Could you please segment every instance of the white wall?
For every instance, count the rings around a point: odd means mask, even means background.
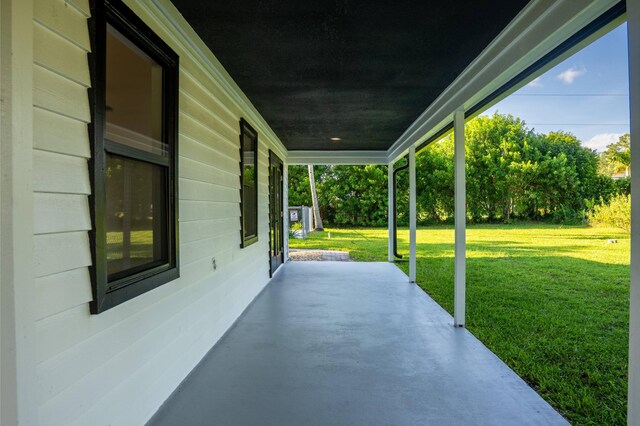
[[[180,278],[99,315],[90,315],[91,287],[88,268],[91,262],[88,231],[91,227],[88,203],[90,186],[87,162],[91,154],[86,123],[90,120],[87,91],[90,81],[86,55],[90,48],[87,20],[89,15],[88,0],[35,0],[33,29],[34,41],[34,139],[33,162],[35,271],[36,278],[37,410],[39,422],[46,425],[143,424],[214,344],[268,281],[268,149],[273,149],[284,157],[283,147],[239,90],[167,1],[127,1],[131,8],[180,55],[179,169]],[[259,242],[245,249],[240,249],[239,164],[239,121],[242,116],[259,131]],[[213,271],[212,256],[216,258],[217,270]]]

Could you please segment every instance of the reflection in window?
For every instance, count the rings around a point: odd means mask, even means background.
[[[241,172],[242,188],[241,192],[242,208],[242,248],[258,240],[257,207],[257,133],[249,124],[242,120],[241,123]]]
[[[106,165],[106,194],[107,268],[109,281],[167,262],[167,253],[165,241],[165,221],[164,213],[167,207],[167,201],[165,195],[166,179],[164,167],[127,158],[108,154]]]
[[[160,155],[167,155],[167,145],[162,139],[162,86],[163,68],[112,27],[108,25],[107,36],[106,105],[106,136],[108,140],[137,149]]]

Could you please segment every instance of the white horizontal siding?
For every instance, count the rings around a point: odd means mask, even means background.
[[[214,307],[223,312],[227,309],[224,302],[235,303],[227,298],[228,292],[243,284],[240,264],[217,271],[218,279],[201,281],[193,284],[182,282],[171,283],[172,291],[166,291],[166,286],[161,287],[166,295],[160,300],[112,326],[97,330],[73,347],[72,351],[65,351],[41,364],[43,386],[41,418],[64,420],[59,424],[69,424],[81,413],[102,397],[107,397],[108,392],[96,394],[95,389],[115,389],[127,382],[132,386],[140,386],[129,378],[162,351],[176,352],[184,350],[184,346],[169,348],[171,341],[191,331],[190,326]],[[116,392],[108,398],[121,398],[126,395]],[[128,393],[130,399],[136,396]],[[197,338],[194,334],[188,338]]]
[[[223,255],[232,248],[240,246],[240,233],[235,230],[224,232],[213,237],[203,239],[182,245],[181,256],[181,264],[186,265],[202,259],[211,259],[217,256]]]
[[[50,192],[80,194],[90,194],[91,191],[89,179],[87,160],[83,158],[49,152],[34,150],[34,190],[38,192]]]
[[[219,235],[228,232],[236,232],[240,234],[238,227],[239,219],[235,217],[216,220],[203,220],[180,223],[180,238],[182,244],[186,244],[207,238],[212,235]]]
[[[240,196],[238,188],[186,179],[181,179],[180,198],[184,200],[205,201],[214,201],[236,203],[240,203]]]
[[[226,109],[228,109],[232,116],[238,117],[243,115],[242,111],[233,101],[232,97],[218,84],[214,80],[211,75],[202,69],[201,65],[195,62],[192,57],[182,57],[181,66],[182,72],[188,74],[192,79],[196,80],[205,86],[207,91],[210,93],[212,97],[220,101]]]
[[[225,141],[229,143],[228,149],[239,140],[237,132],[232,130],[228,127],[222,125],[224,124],[238,126],[238,122],[224,122],[221,118],[210,111],[205,106],[201,104],[195,99],[187,94],[183,93],[180,99],[181,108],[181,112],[198,122],[203,126],[208,126],[215,129],[217,133],[221,136],[220,141]]]
[[[127,391],[140,395],[140,399],[122,398],[121,389],[117,389],[94,403],[92,408],[72,424],[83,425],[95,418],[115,417],[113,424],[127,424],[135,413],[141,419],[147,419],[152,413],[147,408],[154,403],[149,389],[157,389],[161,383],[170,388],[187,375],[211,346],[211,342],[216,342],[263,287],[265,270],[256,270],[256,274],[247,274],[237,265],[235,269],[236,274],[226,278],[226,286],[216,291],[212,291],[194,301],[188,310],[173,318],[162,328],[146,336],[151,341],[160,341],[146,364],[127,377]],[[144,341],[132,345],[131,352],[122,355],[123,359],[135,359],[149,354]],[[169,383],[164,380],[166,368],[177,372]],[[118,406],[123,409],[114,412],[113,406]],[[182,317],[181,323],[177,317]]]
[[[233,173],[240,175],[240,167],[238,162],[239,154],[237,154],[238,160],[225,155],[212,144],[207,145],[205,141],[198,141],[186,136],[182,135],[179,140],[180,146],[180,156],[188,158],[214,167],[222,171]]]
[[[149,0],[127,1],[131,8],[180,54],[179,183],[180,278],[96,316],[89,314],[88,303],[92,299],[89,271],[91,260],[88,233],[91,227],[88,198],[91,192],[88,164],[91,154],[87,127],[90,117],[87,89],[90,81],[86,55],[90,47],[86,19],[89,14],[88,0],[36,0],[34,15],[34,234],[37,298],[36,302],[39,420],[46,425],[143,424],[222,335],[268,281],[268,150],[276,144],[260,131],[258,184],[259,242],[240,250],[240,213],[239,118],[251,118],[256,112],[239,108],[238,95],[217,80],[194,55],[189,43],[168,26],[167,18]],[[263,124],[250,123],[259,130]]]
[[[87,1],[72,1],[71,3],[61,0],[34,0],[34,17],[35,21],[87,51],[90,49],[90,44],[89,35],[87,30],[86,19],[88,15]],[[80,8],[70,7],[70,4],[78,5]],[[33,50],[38,50],[35,46]],[[80,12],[84,9],[85,13]]]
[[[190,283],[197,283],[204,280],[211,286],[215,286],[226,279],[225,266],[232,262],[222,262],[215,275],[212,275],[212,265],[210,259],[205,259],[182,267],[180,280],[163,286],[143,296],[130,301],[113,309],[96,316],[89,315],[88,306],[75,307],[57,315],[43,319],[38,324],[38,360],[43,363],[48,360],[64,353],[68,356],[76,350],[74,347],[88,341],[109,329],[124,324],[121,329],[126,334],[126,324],[136,323],[136,329],[140,326],[135,322],[137,315],[144,311],[149,315],[149,308],[162,309],[166,306],[171,306],[172,301],[161,302],[163,298],[173,294],[176,288],[183,289]],[[93,341],[99,342],[100,338]]]
[[[66,3],[76,8],[83,16],[88,17],[90,16],[90,9],[89,0],[66,0]]]
[[[239,227],[240,209],[239,203],[229,203],[215,202],[197,201],[181,200],[179,204],[180,208],[180,219],[181,223],[195,221],[214,219],[238,218],[238,227]]]
[[[91,154],[88,139],[88,130],[87,126],[84,122],[66,117],[58,113],[44,110],[40,108],[34,108],[34,147],[44,151],[48,151],[73,156],[77,156],[85,158],[89,158]]]
[[[208,123],[201,124],[200,122],[186,114],[183,109],[181,110],[179,126],[181,135],[188,137],[194,140],[202,141],[206,141],[222,153],[231,158],[239,159],[239,136],[235,138],[231,139],[226,138],[217,132],[215,128],[208,125]]]
[[[87,66],[87,50],[83,49],[64,38],[53,34],[50,30],[38,23],[34,23],[34,62],[39,65],[72,80],[85,87],[90,87],[90,81],[89,70]]]
[[[78,231],[89,231],[91,228],[91,221],[89,213],[89,207],[86,195],[80,194],[34,193],[34,234],[59,233]]]
[[[88,236],[86,232],[78,231],[80,232],[70,232],[39,235],[34,236],[35,254],[35,273],[36,277],[41,277],[91,265],[91,260]]]
[[[204,163],[181,156],[179,160],[179,173],[180,177],[189,180],[214,184],[221,185],[225,187],[232,188],[239,190],[240,184],[239,175],[235,173],[223,171],[208,164]]]
[[[89,104],[86,87],[68,78],[54,72],[39,65],[34,66],[34,105],[46,110],[53,111],[71,118],[75,118],[88,124],[90,118]]]
[[[196,80],[194,76],[187,71],[181,70],[181,94],[190,99],[203,108],[198,112],[205,115],[202,117],[210,117],[214,119],[217,124],[215,128],[226,132],[232,139],[236,133],[236,128],[232,125],[237,117],[229,109],[224,106],[220,100],[215,98],[212,92],[199,81]]]
[[[80,268],[66,271],[56,274],[49,275],[36,279],[37,295],[38,296],[36,310],[38,318],[44,318],[57,313],[65,311],[76,306],[85,305],[92,300],[89,272],[85,266]]]

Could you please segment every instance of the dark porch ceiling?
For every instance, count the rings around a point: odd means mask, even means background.
[[[172,0],[175,5],[220,61],[289,150],[383,150],[389,148],[407,128],[527,4],[529,0],[430,0],[416,1],[350,0],[308,1],[278,0]],[[332,137],[342,138],[337,143]]]

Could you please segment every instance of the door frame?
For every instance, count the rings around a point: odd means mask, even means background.
[[[276,153],[269,149],[268,187],[269,207],[268,211],[269,217],[269,254],[268,258],[269,266],[269,276],[272,277],[275,272],[284,262],[284,254],[285,250],[284,243],[284,184],[284,163]],[[280,215],[279,226],[280,227],[279,238],[281,252],[275,256],[272,255],[274,249],[273,245],[274,237],[273,235],[274,231],[273,226],[274,222],[272,216],[274,206],[272,204],[272,176],[271,171],[274,166],[279,167],[280,171],[280,182],[278,186],[279,194],[279,211]],[[275,269],[274,266],[274,257],[277,259]]]

